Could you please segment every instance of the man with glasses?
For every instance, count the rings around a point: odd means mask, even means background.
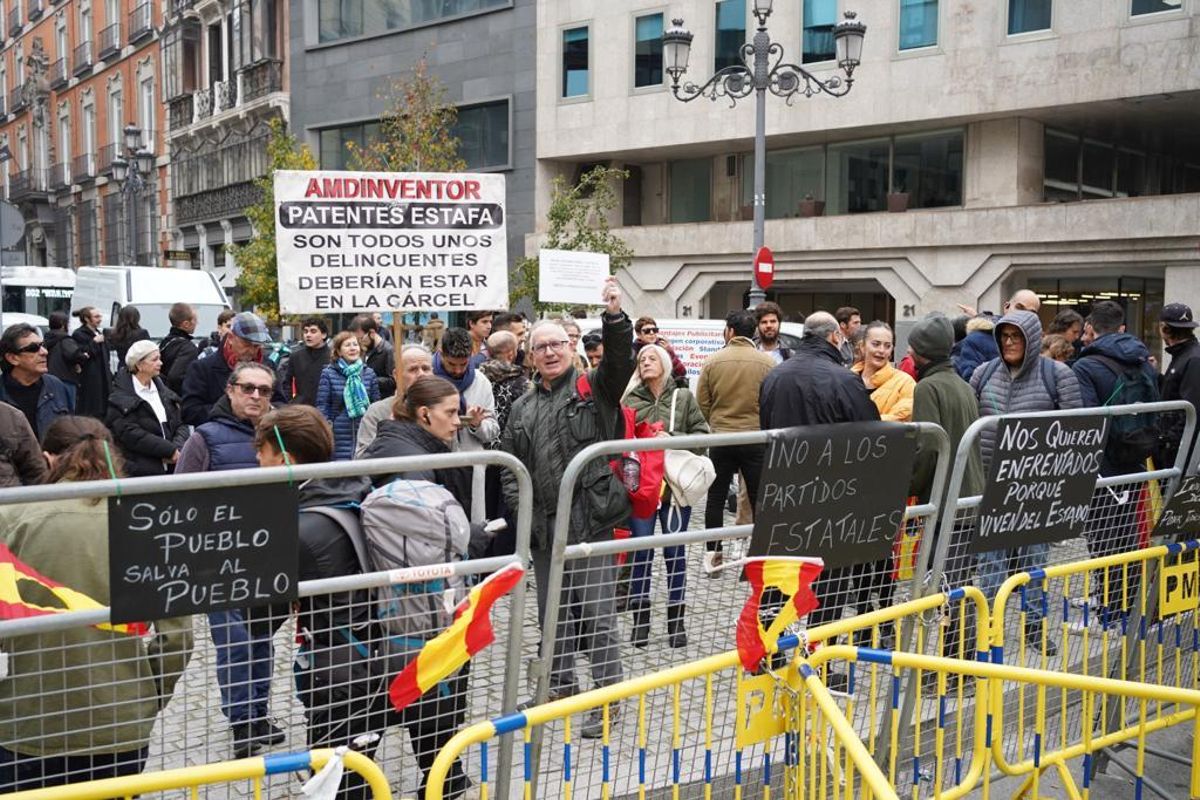
[[[194,361],[188,368],[183,384],[182,417],[185,423],[198,426],[208,422],[214,406],[227,392],[227,384],[231,373],[239,363],[261,363],[263,359],[263,346],[271,344],[271,337],[264,322],[252,312],[240,312],[233,317],[228,332],[221,339],[219,347],[209,354]],[[268,401],[283,404],[287,400],[277,386]]]
[[[75,404],[74,392],[67,384],[48,373],[48,356],[39,331],[30,324],[18,323],[7,328],[0,339],[0,352],[3,356],[3,377],[0,381],[0,400],[20,410],[39,440],[56,417],[73,414]]]
[[[587,445],[621,436],[620,399],[633,372],[631,324],[621,307],[621,295],[614,278],[609,278],[602,293],[606,309],[602,319],[604,355],[597,368],[582,374],[576,369],[568,335],[559,323],[545,320],[534,326],[530,339],[530,359],[538,378],[536,385],[513,403],[501,447],[521,460],[529,469],[533,484],[532,547],[542,628],[546,630],[545,608],[560,484],[569,461]],[[622,680],[622,668],[615,626],[615,567],[611,555],[572,560],[564,571],[551,678],[551,697],[566,697],[578,691],[573,652],[583,644],[596,686],[608,686]],[[630,501],[624,485],[615,477],[605,457],[590,461],[578,479],[570,510],[569,543],[610,540],[614,529],[630,515]],[[604,728],[599,710],[590,713],[579,732],[583,738],[599,738]],[[502,474],[502,491],[509,508],[518,508],[517,482],[511,471]],[[614,706],[610,719],[616,721],[620,711]]]
[[[222,709],[232,728],[234,758],[250,757],[262,746],[283,743],[284,732],[266,719],[273,663],[271,637],[287,614],[256,613],[252,616],[246,609],[234,609],[208,613],[210,633],[216,649],[217,673]],[[276,384],[274,372],[266,365],[244,361],[231,370],[223,396],[213,405],[210,420],[197,427],[180,452],[175,474],[254,468],[259,467],[255,445],[255,430],[259,419],[271,409],[271,399]]]

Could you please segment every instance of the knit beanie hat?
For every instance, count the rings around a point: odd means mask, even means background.
[[[949,358],[954,342],[954,331],[952,322],[941,313],[933,312],[917,322],[909,333],[908,342],[914,353],[933,362],[943,361]]]

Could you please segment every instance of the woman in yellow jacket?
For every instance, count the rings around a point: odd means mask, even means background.
[[[867,327],[864,343],[864,360],[854,365],[852,370],[860,375],[883,421],[907,422],[911,420],[915,383],[914,378],[892,366],[894,346],[894,335],[890,325],[881,321],[873,321]]]

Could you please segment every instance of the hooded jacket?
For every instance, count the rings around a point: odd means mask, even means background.
[[[839,349],[814,335],[805,335],[792,358],[772,370],[763,383],[760,399],[760,420],[762,430],[807,425],[879,420],[879,413],[860,377],[844,367]]]
[[[1079,383],[1068,365],[1040,357],[1042,333],[1040,321],[1033,312],[1018,310],[1005,315],[996,323],[994,332],[998,348],[1001,325],[1012,324],[1023,332],[1025,351],[1021,364],[1014,370],[999,357],[977,366],[969,382],[979,404],[980,416],[1015,414],[1062,409],[1082,408]],[[989,465],[995,439],[995,427],[981,433],[981,451],[985,468]]]
[[[362,455],[362,459],[386,458],[443,454],[451,452],[450,447],[416,423],[404,420],[385,420],[379,424],[375,439]],[[469,519],[471,512],[471,468],[466,467],[419,470],[393,474],[375,474],[370,477],[375,486],[382,486],[396,479],[424,480],[441,485],[451,493],[463,508]]]
[[[1161,400],[1188,400],[1200,410],[1200,343],[1193,337],[1168,346],[1165,351],[1172,357],[1161,379]],[[1170,466],[1174,463],[1180,447],[1190,449],[1191,443],[1180,443],[1187,422],[1183,413],[1162,414],[1161,426],[1162,452],[1159,458],[1161,465]]]
[[[994,335],[995,322],[987,317],[975,317],[967,322],[967,336],[955,344],[952,350],[952,362],[957,373],[964,381],[968,381],[979,365],[1000,355]]]
[[[379,399],[394,396],[396,389],[396,383],[394,378],[395,360],[395,353],[392,344],[381,336],[370,350],[364,352],[362,356],[366,367],[370,368],[375,374],[378,385]]]
[[[1149,351],[1141,341],[1128,333],[1110,333],[1099,337],[1080,351],[1079,357],[1071,367],[1079,383],[1083,406],[1088,408],[1116,405],[1127,401],[1122,398],[1123,373],[1140,371],[1151,386],[1157,391],[1158,381],[1157,373],[1149,362]],[[1105,453],[1101,474],[1107,476],[1136,472],[1142,470],[1144,462],[1118,463],[1113,455],[1115,449],[1109,446]]]
[[[190,431],[180,420],[180,398],[167,387],[160,378],[153,378],[168,419],[161,426],[151,404],[138,395],[133,384],[135,378],[123,369],[115,378],[109,398],[109,407],[106,423],[125,457],[126,471],[129,477],[164,475],[172,470],[163,462],[186,444]]]
[[[315,405],[332,425],[334,436],[333,460],[348,460],[353,457],[360,418],[354,419],[349,416],[344,402],[344,390],[346,383],[346,378],[338,363],[326,365],[321,372]],[[380,400],[380,391],[376,375],[369,366],[364,365],[361,376],[370,403]]]
[[[871,378],[873,388],[870,392],[871,401],[876,405],[882,421],[908,422],[912,416],[913,398],[915,382],[911,376],[888,363],[883,368],[877,371]],[[864,368],[864,362],[859,362],[852,367],[852,372],[861,378]]]

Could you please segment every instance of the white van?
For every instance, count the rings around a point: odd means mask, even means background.
[[[5,311],[0,316],[0,332],[15,324],[29,324],[39,329],[44,336],[49,331],[49,322],[47,318],[39,315]]]
[[[54,311],[68,312],[76,281],[76,275],[73,270],[64,268],[33,266],[2,266],[0,270],[0,293],[3,299],[0,303],[0,309],[5,313],[31,314],[40,317],[47,317]]]
[[[706,358],[724,346],[725,321],[721,319],[657,319],[660,337],[665,338],[686,367],[690,385],[695,390],[701,368]],[[794,350],[798,346],[805,327],[800,323],[782,322],[780,328],[781,346]],[[583,335],[601,332],[601,319],[578,320]],[[579,350],[583,354],[582,335]]]
[[[110,327],[115,324],[119,308],[129,304],[135,305],[141,313],[141,326],[148,331],[151,339],[157,340],[167,335],[170,325],[168,316],[171,306],[177,302],[188,302],[199,316],[195,335],[202,336],[216,329],[217,317],[229,304],[226,295],[214,276],[207,271],[149,267],[98,266],[80,268],[77,273],[75,290],[71,303],[71,313],[89,306],[97,308],[104,316],[104,327]],[[78,319],[72,318],[72,329],[78,326]]]

